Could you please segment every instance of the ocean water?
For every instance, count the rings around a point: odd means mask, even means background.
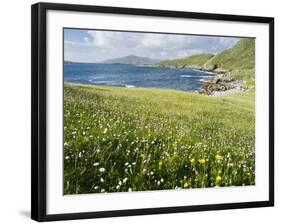
[[[100,64],[96,63],[88,64],[76,63],[70,64],[66,63],[64,66],[64,81],[74,83],[89,84],[111,86],[119,86],[131,88],[137,87],[171,89],[187,91],[194,91],[199,90],[203,83],[211,74],[206,72],[189,69],[161,68],[119,64]]]

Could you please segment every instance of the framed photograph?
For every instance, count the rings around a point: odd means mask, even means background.
[[[274,18],[143,9],[45,3],[32,5],[32,220],[45,221],[152,214],[274,206]]]

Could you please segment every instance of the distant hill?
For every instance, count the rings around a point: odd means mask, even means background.
[[[68,60],[64,61],[64,64],[73,64],[77,62],[67,61]]]
[[[103,61],[100,63],[115,64],[125,64],[142,65],[147,65],[154,64],[159,62],[159,60],[153,59],[151,59],[147,57],[141,57],[133,55],[128,55],[128,56],[117,58],[115,58]]]
[[[206,62],[214,56],[213,54],[196,54],[198,55],[194,55],[187,57],[173,60],[161,61],[162,62],[158,63],[158,66],[163,67],[171,67],[182,68],[186,68],[201,69]]]

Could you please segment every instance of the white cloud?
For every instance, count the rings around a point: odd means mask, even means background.
[[[95,62],[116,57],[120,57],[132,54],[158,59],[170,59],[184,57],[204,52],[209,53],[216,53],[232,46],[240,39],[238,38],[208,36],[183,35],[167,34],[156,34],[146,33],[126,32],[104,31],[96,31],[92,30],[85,33],[87,34],[84,38],[84,42],[76,42],[65,40],[66,52],[65,54],[67,58],[71,56],[73,61],[82,61],[81,57],[83,56],[83,60],[90,62],[90,61]],[[71,60],[71,57],[66,59]]]
[[[170,51],[179,50],[185,48],[187,48],[189,44],[190,45],[192,41],[191,41],[190,37],[182,35],[159,34],[158,34],[145,34],[141,41],[142,46],[146,48],[157,50],[161,50]]]
[[[115,47],[122,48],[133,48],[140,44],[141,34],[130,32],[122,32],[102,31],[88,31],[88,34],[93,38],[93,42],[95,46],[105,48],[113,48],[111,47],[117,48]]]

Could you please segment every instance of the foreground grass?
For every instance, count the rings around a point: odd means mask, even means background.
[[[255,163],[254,144],[255,140],[254,99],[254,91],[220,98],[203,96],[196,94],[170,90],[148,89],[131,89],[119,87],[77,86],[65,84],[64,91],[64,194],[75,194],[86,193],[155,190],[160,189],[195,188],[222,186],[230,186],[253,185],[255,181]]]

